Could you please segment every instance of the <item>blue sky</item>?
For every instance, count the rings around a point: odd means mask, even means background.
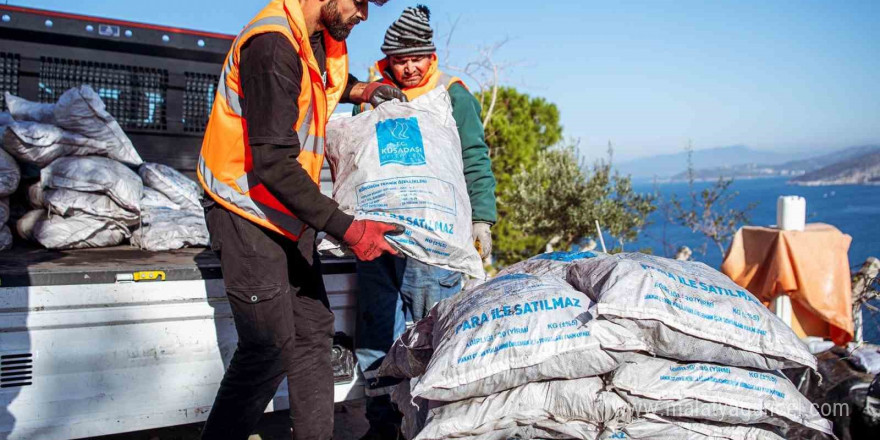
[[[531,94],[545,97],[559,106],[566,135],[580,141],[580,150],[588,157],[601,157],[609,139],[614,143],[618,160],[678,151],[691,139],[697,149],[742,144],[758,149],[799,152],[830,149],[880,141],[880,0],[717,1],[713,0],[623,1],[421,0],[432,8],[435,27],[442,36],[458,18],[451,54],[457,64],[476,55],[477,48],[510,37],[510,41],[496,54],[499,61],[515,64],[506,70],[504,82]],[[265,4],[265,0],[9,0],[9,4],[50,9],[234,34]],[[372,6],[369,21],[356,28],[349,39],[353,71],[361,77],[378,56],[384,31],[405,6],[415,5],[416,1],[392,0],[383,7]]]

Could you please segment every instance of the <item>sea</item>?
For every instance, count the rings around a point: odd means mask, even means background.
[[[880,257],[880,186],[847,185],[812,187],[789,185],[784,178],[735,180],[728,191],[738,194],[729,204],[730,208],[743,209],[751,203],[758,203],[750,213],[749,225],[768,226],[776,224],[776,202],[778,197],[784,195],[802,196],[807,200],[807,223],[828,223],[854,238],[848,254],[852,271],[856,271],[869,256]],[[724,257],[716,245],[685,227],[670,223],[659,210],[648,217],[649,224],[642,232],[637,242],[624,245],[626,251],[650,250],[657,255],[673,257],[679,246],[689,246],[694,252],[693,258],[719,269]],[[656,183],[647,181],[634,181],[633,188],[638,192],[656,193],[666,201],[674,194],[688,201],[689,185],[685,182]],[[864,328],[866,341],[880,344],[880,313],[863,310],[865,321]],[[694,190],[700,191],[711,186],[715,182],[694,182]]]

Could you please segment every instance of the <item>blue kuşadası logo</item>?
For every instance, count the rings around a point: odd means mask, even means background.
[[[378,142],[380,165],[395,164],[407,166],[426,165],[424,145],[417,118],[411,117],[409,118],[387,119],[376,124],[376,129]]]

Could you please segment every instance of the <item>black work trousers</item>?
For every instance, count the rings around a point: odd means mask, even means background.
[[[206,210],[206,218],[211,237],[211,248],[219,255],[228,299],[230,304],[238,337],[238,345],[223,379],[202,435],[202,439],[245,440],[252,433],[283,378],[288,378],[292,439],[297,440],[331,440],[333,431],[334,391],[331,352],[334,323],[321,273],[320,263],[312,244],[313,262],[306,260],[294,241],[258,226],[216,204]]]

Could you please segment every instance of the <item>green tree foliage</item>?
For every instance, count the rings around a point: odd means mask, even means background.
[[[498,91],[497,101],[490,119],[485,129],[486,137],[493,163],[493,168],[498,184],[497,188],[499,221],[493,228],[494,253],[496,261],[504,264],[521,260],[542,251],[545,242],[542,238],[526,234],[520,225],[512,220],[512,213],[517,209],[510,204],[507,195],[511,192],[513,175],[522,168],[529,170],[536,164],[539,154],[562,140],[562,128],[557,107],[541,98],[535,98],[519,92],[510,87],[500,87]]]
[[[585,237],[596,236],[595,222],[599,222],[605,232],[616,238],[618,249],[623,249],[626,243],[634,241],[646,223],[646,218],[655,208],[653,195],[634,193],[630,177],[623,177],[612,171],[611,160],[596,162],[589,172],[579,161],[574,147],[560,147],[543,151],[538,154],[535,166],[530,169],[523,167],[512,177],[512,185],[507,195],[511,206],[517,208],[512,211],[511,220],[532,237],[540,237],[544,244],[549,244],[562,249],[567,249],[576,241]]]

